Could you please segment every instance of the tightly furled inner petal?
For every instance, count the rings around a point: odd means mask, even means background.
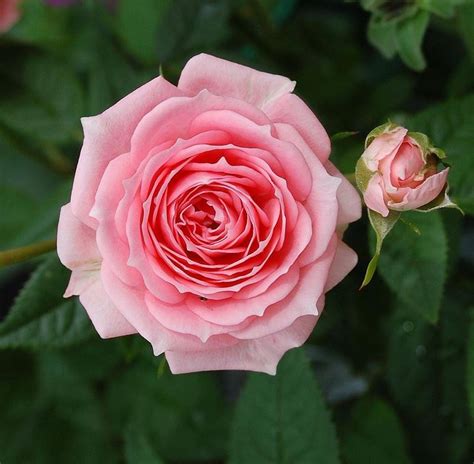
[[[286,182],[272,172],[266,163],[260,159],[255,159],[243,150],[225,148],[197,153],[175,164],[170,163],[154,178],[147,198],[143,203],[141,232],[148,254],[153,255],[164,277],[170,272],[175,282],[177,276],[183,285],[192,286],[198,294],[218,293],[227,290],[235,291],[264,277],[267,273],[261,271],[265,267],[273,270],[272,261],[285,244],[285,238],[295,225],[298,213],[295,201],[288,192]]]

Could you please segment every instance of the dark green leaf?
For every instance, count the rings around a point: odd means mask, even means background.
[[[351,412],[351,418],[344,436],[342,448],[346,464],[366,464],[370,462],[389,464],[410,464],[411,460],[408,455],[404,430],[394,410],[389,404],[382,400],[374,398],[359,400]]]
[[[415,15],[407,17],[397,25],[397,29],[395,37],[398,51],[400,56],[407,66],[417,71],[420,71],[424,69],[426,65],[422,50],[422,46],[423,38],[429,22],[429,13],[425,11],[420,10]]]
[[[181,376],[174,376],[168,372],[158,376],[157,367],[150,363],[149,351],[146,362],[141,362],[137,359],[119,376],[110,385],[107,397],[111,416],[111,425],[120,434],[125,426],[138,430],[146,436],[155,453],[163,458],[176,461],[221,459],[225,454],[229,414],[229,406],[224,402],[213,375],[204,373]],[[137,385],[140,391],[137,395]]]
[[[158,457],[148,439],[138,431],[131,428],[126,432],[125,439],[125,455],[128,464],[162,464],[162,460]]]
[[[46,464],[98,464],[106,462],[112,464],[118,464],[117,452],[108,435],[108,429],[102,405],[95,390],[69,365],[67,358],[58,353],[42,353],[34,357],[19,356],[17,351],[0,352],[0,363],[2,367],[2,381],[0,387],[2,402],[2,421],[0,421],[0,445],[2,462]],[[13,364],[8,366],[10,358]]]
[[[469,405],[469,408],[472,420],[474,421],[474,309],[470,309],[470,313],[469,332],[467,342],[467,389]]]
[[[15,69],[15,75],[10,77],[14,80],[15,85],[20,84],[17,89],[12,84],[10,93],[2,95],[0,102],[0,122],[10,129],[21,135],[26,135],[42,142],[41,150],[50,148],[47,144],[67,141],[80,134],[80,118],[83,114],[83,100],[82,91],[79,82],[72,69],[52,58],[38,55],[27,59],[22,65],[21,69]]]
[[[36,210],[37,204],[31,196],[11,188],[0,186],[0,211],[2,212],[0,216],[0,251],[10,247],[17,237],[18,231],[23,230],[29,226],[31,213]]]
[[[379,17],[373,15],[370,20],[367,33],[369,42],[378,49],[383,56],[388,59],[393,58],[397,52],[396,33],[396,22],[392,21],[386,21]]]
[[[474,61],[474,3],[469,4],[467,3],[458,9],[458,16],[459,26],[466,45],[466,47],[470,55],[472,61]]]
[[[168,0],[157,1],[153,0],[141,0],[139,3],[134,0],[121,0],[118,4],[116,29],[119,35],[126,47],[132,54],[145,63],[153,63],[157,61],[157,38],[159,26],[163,24],[164,16],[172,3]]]
[[[474,172],[474,113],[472,109],[474,105],[474,95],[470,95],[460,99],[454,99],[448,102],[434,106],[410,118],[407,122],[410,129],[421,131],[429,135],[436,145],[444,149],[447,155],[447,160],[452,167],[449,174],[450,192],[451,199],[462,208],[465,213],[474,214],[474,184],[472,180],[472,172]]]
[[[389,238],[384,243],[384,249],[379,261],[379,269],[382,276],[394,293],[412,310],[421,314],[428,320],[433,323],[437,321],[443,294],[443,289],[447,274],[447,241],[441,218],[438,212],[434,212],[426,214],[411,212],[402,215],[419,229],[420,235],[416,234],[405,224],[399,222],[392,231]]]
[[[317,384],[311,371],[310,365],[302,350],[293,350],[280,362],[277,375],[273,377],[263,374],[252,374],[240,398],[234,419],[230,453],[230,464],[276,464],[291,463],[307,464],[319,462],[329,464],[339,463],[337,439],[334,428]]]
[[[62,294],[69,278],[69,272],[59,262],[57,257],[53,255],[40,265],[20,293],[9,313],[7,318],[0,324],[0,348],[20,347],[37,349],[51,347],[62,347],[71,345],[85,340],[92,336],[91,324],[84,309],[76,299],[64,301]]]

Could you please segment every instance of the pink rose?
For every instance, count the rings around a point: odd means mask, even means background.
[[[185,65],[177,88],[160,76],[132,93],[100,115],[82,119],[85,136],[72,191],[71,202],[62,208],[58,233],[58,255],[73,274],[65,296],[78,295],[99,334],[104,338],[139,333],[151,343],[156,355],[165,352],[173,373],[207,370],[244,369],[274,373],[279,359],[289,349],[301,345],[308,338],[322,310],[325,292],[339,282],[355,265],[357,257],[340,239],[347,224],[361,216],[359,195],[328,160],[331,145],[322,125],[301,99],[291,93],[295,83],[282,76],[267,74],[207,55],[197,55]]]
[[[21,0],[0,0],[0,32],[5,32],[11,28],[18,20],[20,16],[20,12],[18,6]]]
[[[364,195],[364,200],[368,208],[379,213],[384,217],[388,216],[390,210],[403,211],[416,209],[426,205],[438,197],[445,190],[449,168],[443,169],[438,172],[437,168],[439,161],[444,155],[441,151],[430,146],[427,137],[419,133],[409,133],[405,128],[389,123],[375,129],[368,137],[366,147],[361,159],[364,165],[358,165],[359,171],[369,171],[361,176],[366,179],[366,186],[362,188]]]

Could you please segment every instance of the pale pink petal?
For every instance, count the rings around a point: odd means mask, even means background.
[[[71,270],[85,266],[90,265],[95,268],[97,268],[96,264],[101,262],[101,257],[96,244],[95,235],[95,230],[83,224],[72,212],[70,202],[61,208],[57,236],[57,250],[59,258],[64,265]]]
[[[118,278],[108,264],[104,263],[101,270],[101,276],[104,287],[115,306],[120,312],[136,329],[141,335],[151,343],[154,353],[156,356],[162,353],[166,350],[175,349],[194,351],[226,347],[237,343],[237,340],[227,335],[217,335],[210,338],[206,343],[202,343],[200,339],[192,335],[186,335],[171,331],[165,328],[148,310],[145,300],[145,292],[136,288],[128,286]]]
[[[115,217],[118,206],[125,193],[124,180],[134,172],[134,168],[131,163],[129,154],[124,154],[115,158],[108,164],[98,187],[94,205],[90,213],[91,216],[97,223],[96,239],[98,248],[104,260],[108,261],[122,280],[126,283],[135,286],[139,286],[142,282],[141,277],[137,270],[129,266],[127,262],[129,255],[129,246],[121,236],[116,224]],[[124,228],[125,224],[118,224]]]
[[[291,125],[278,123],[275,127],[279,138],[293,144],[304,157],[309,168],[309,172],[312,177],[312,185],[310,193],[304,203],[305,208],[308,212],[312,220],[313,237],[299,260],[300,266],[304,266],[313,262],[325,252],[332,237],[337,224],[339,206],[337,193],[341,183],[341,179],[328,174],[327,170],[322,164],[320,160],[314,154],[299,133]]]
[[[268,373],[275,376],[278,363],[287,350],[301,346],[308,338],[316,323],[316,317],[306,316],[298,319],[289,327],[279,332],[254,340],[244,340],[235,345],[224,348],[197,352],[185,351],[166,351],[166,358],[170,366],[171,371],[175,374],[202,371],[225,370],[245,370]]]
[[[94,117],[82,118],[84,133],[84,140],[75,176],[71,200],[72,209],[75,215],[88,225],[95,226],[96,221],[88,215],[94,203],[95,194],[108,163],[118,156],[130,150],[130,143],[131,137],[137,125],[147,113],[163,101],[175,96],[184,95],[181,91],[160,76],[139,88],[99,115]]]
[[[326,252],[318,261],[300,270],[300,278],[298,283],[290,294],[285,298],[274,304],[267,309],[262,317],[255,318],[251,324],[240,330],[232,332],[232,336],[241,339],[253,339],[262,337],[284,329],[290,326],[295,319],[304,316],[318,316],[317,301],[324,292],[330,268],[335,256],[338,239],[335,233]]]
[[[382,134],[374,138],[374,139],[366,149],[362,155],[362,157],[370,171],[376,172],[379,167],[379,162],[388,156],[392,157],[395,155],[403,141],[408,130],[402,127],[398,127],[397,129]]]
[[[102,259],[96,244],[96,234],[94,230],[85,225],[72,214],[70,202],[61,208],[60,216],[57,235],[57,251],[59,258],[63,265],[72,270],[72,274],[70,282],[65,294],[66,297],[82,293],[93,281],[92,277],[100,268]]]
[[[397,202],[389,201],[388,203],[390,208],[401,211],[416,209],[429,203],[437,197],[445,187],[449,171],[449,167],[429,177],[420,185],[414,189],[407,189],[407,193],[401,202]]]
[[[326,165],[326,168],[329,174],[338,178],[342,181],[337,191],[338,206],[339,205],[337,222],[338,226],[357,221],[361,217],[362,211],[361,199],[358,192],[347,179],[329,160]]]
[[[382,183],[383,182],[382,178],[379,174],[375,174],[370,180],[367,187],[366,191],[364,193],[364,200],[367,207],[372,210],[377,212],[385,217],[389,215],[389,210],[385,203],[383,190]]]
[[[191,94],[197,94],[202,90],[207,90],[216,95],[239,99],[262,109],[271,102],[281,96],[290,92],[294,89],[295,83],[285,77],[258,71],[251,68],[206,54],[199,54],[189,60],[182,71],[178,86],[182,90]]]
[[[244,328],[250,321],[243,322],[237,325],[229,326],[214,324],[201,318],[182,304],[174,305],[170,305],[163,302],[149,293],[145,293],[145,301],[150,312],[164,327],[174,332],[185,335],[191,335],[197,337],[204,343],[208,341],[210,337],[215,335],[226,334],[233,330],[238,330]],[[192,295],[197,299],[200,297]]]
[[[310,148],[323,164],[327,161],[331,150],[331,146],[329,137],[326,131],[318,119],[305,102],[295,95],[289,94],[283,96],[266,107],[265,111],[272,122],[288,124],[297,130],[301,136],[306,142]]]
[[[86,310],[98,334],[103,338],[109,338],[133,334],[138,332],[123,316],[117,309],[104,289],[100,277],[100,271],[96,271],[94,282],[84,291],[80,294],[79,299]]]
[[[242,323],[244,320],[253,316],[262,316],[267,308],[271,305],[285,298],[295,287],[299,280],[299,269],[293,267],[284,275],[278,279],[264,292],[256,297],[245,299],[240,299],[230,298],[222,300],[202,300],[195,295],[188,295],[185,302],[187,307],[201,318],[208,321],[225,326],[233,326]]]
[[[200,126],[199,130],[195,130],[191,134],[191,127],[197,117],[201,117],[210,111],[224,110],[228,113],[235,113],[241,116],[248,124],[252,123],[259,126],[267,126],[266,132],[270,131],[271,122],[263,111],[241,100],[214,95],[206,90],[202,90],[198,95],[191,97],[172,98],[164,102],[148,113],[139,123],[131,139],[131,151],[133,159],[141,161],[158,145],[169,140],[180,142],[179,139],[188,139],[202,132],[216,131],[216,127],[210,126],[204,127]],[[230,138],[228,142],[235,143]]]
[[[325,292],[330,290],[345,278],[348,273],[356,266],[358,259],[357,254],[341,240],[338,240],[336,252],[335,256],[330,268],[325,288]]]

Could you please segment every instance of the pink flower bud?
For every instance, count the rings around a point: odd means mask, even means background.
[[[390,210],[400,211],[413,210],[426,205],[436,199],[445,190],[449,168],[438,169],[439,160],[445,156],[442,151],[431,146],[427,137],[419,133],[410,133],[403,127],[388,123],[373,130],[367,138],[366,148],[358,164],[358,182],[361,184],[365,202],[368,208],[379,213],[384,217],[388,216]]]

